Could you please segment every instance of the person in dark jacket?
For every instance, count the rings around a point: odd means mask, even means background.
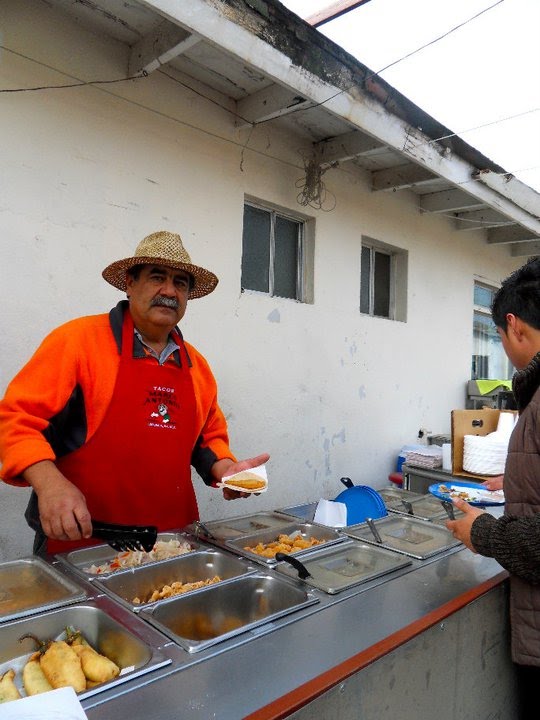
[[[510,605],[512,658],[516,666],[520,690],[521,718],[538,717],[536,706],[537,688],[540,684],[540,256],[530,260],[506,279],[494,297],[491,312],[506,354],[517,371],[513,378],[513,391],[520,417],[510,439],[503,483],[505,498],[504,516],[497,518],[471,506],[462,500],[454,500],[455,505],[464,512],[464,517],[446,523],[449,530],[472,551],[496,559],[510,574]]]

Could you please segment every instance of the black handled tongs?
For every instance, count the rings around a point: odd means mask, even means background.
[[[311,577],[311,575],[303,563],[302,564],[299,560],[284,553],[279,552],[275,554],[275,559],[280,562],[286,562],[290,564],[293,568],[297,570],[299,579],[305,579]]]
[[[456,520],[455,515],[453,503],[449,501],[445,500],[441,501],[442,506],[451,520]]]
[[[125,525],[105,522],[99,520],[93,519],[92,524],[93,529],[92,533],[92,537],[104,540],[115,550],[120,551],[136,550],[149,552],[156,543],[158,530],[156,526]]]

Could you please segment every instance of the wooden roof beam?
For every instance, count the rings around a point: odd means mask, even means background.
[[[242,99],[237,102],[237,115],[245,120],[238,119],[236,125],[240,127],[246,127],[254,123],[265,121],[283,116],[313,104],[310,100],[304,98],[297,93],[277,84],[272,85]]]
[[[199,36],[185,30],[181,27],[164,19],[157,29],[142,38],[132,47],[129,59],[129,74],[134,75],[144,71],[149,74],[186,51],[201,40]]]
[[[365,134],[359,131],[353,131],[314,144],[315,153],[320,165],[328,167],[334,163],[347,161],[381,148],[385,147],[379,142]]]
[[[439,179],[432,171],[419,165],[409,164],[372,172],[371,174],[373,191],[395,191],[420,186],[423,184],[430,184]]]
[[[522,257],[526,256],[530,257],[540,255],[540,240],[530,242],[519,242],[512,245],[511,250],[511,256],[516,257]]]
[[[339,0],[336,2],[332,3],[327,7],[320,10],[309,17],[305,18],[306,22],[315,27],[318,27],[325,23],[337,18],[350,11],[370,1],[368,0]]]
[[[429,213],[440,213],[455,212],[461,210],[471,210],[486,207],[482,201],[457,188],[421,195],[419,207],[423,211]]]
[[[540,241],[539,237],[530,231],[519,225],[515,224],[504,227],[494,228],[489,230],[487,240],[488,244],[499,244],[520,243],[530,241]]]
[[[510,220],[499,212],[490,208],[484,207],[484,209],[460,213],[455,214],[456,222],[456,229],[460,231],[467,231],[491,228],[504,228],[507,226],[515,225],[515,221]]]

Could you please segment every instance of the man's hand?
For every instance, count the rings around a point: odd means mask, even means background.
[[[457,520],[448,520],[445,524],[455,538],[459,540],[463,543],[473,552],[477,552],[474,548],[471,542],[471,527],[476,518],[484,512],[473,507],[463,500],[453,497],[452,501],[456,508],[466,514]]]
[[[498,475],[500,476],[495,476],[488,479],[481,484],[491,491],[503,490],[503,481],[504,475]]]
[[[212,474],[219,483],[224,476],[229,476],[242,471],[257,467],[267,462],[270,456],[266,452],[253,458],[235,462],[229,459],[218,460],[212,467]],[[252,494],[234,490],[230,488],[222,488],[223,496],[225,500],[231,500],[248,497]]]
[[[57,540],[77,540],[90,537],[92,530],[91,519],[84,496],[58,469],[53,462],[47,460],[39,462],[27,468],[23,474],[24,479],[30,484],[37,494],[40,519],[43,530],[47,537]]]

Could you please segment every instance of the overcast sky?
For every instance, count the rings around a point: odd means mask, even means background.
[[[380,73],[381,77],[432,116],[500,166],[540,192],[540,0],[379,0],[371,1],[320,27],[320,31],[376,72],[441,36],[462,23],[466,24],[435,43]],[[333,4],[334,0],[281,0],[284,5],[304,18]],[[483,10],[481,15],[468,21]]]

